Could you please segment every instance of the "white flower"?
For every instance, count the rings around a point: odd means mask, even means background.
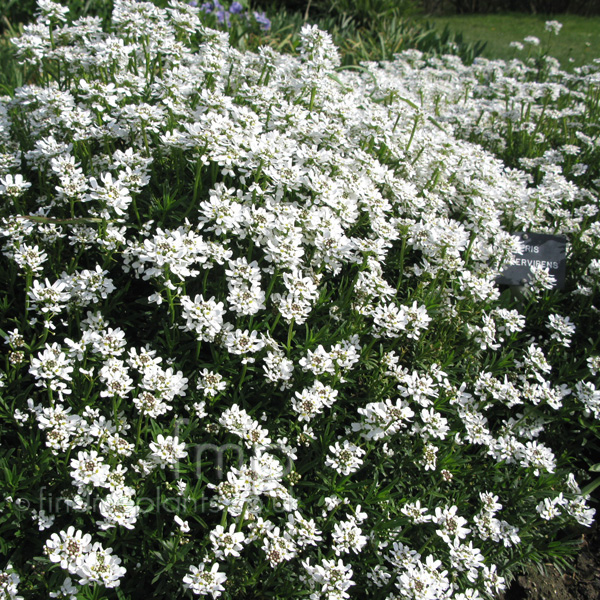
[[[261,350],[265,344],[263,340],[258,336],[258,332],[254,329],[253,331],[236,329],[236,330],[227,332],[224,342],[227,349],[231,354],[241,355],[252,354]],[[253,362],[255,358],[245,357],[242,362]]]
[[[77,600],[77,596],[79,591],[78,587],[74,585],[70,577],[67,577],[63,583],[59,591],[55,592],[50,592],[48,597],[53,598],[69,600]]]
[[[316,380],[311,387],[305,389],[301,392],[295,392],[295,396],[292,400],[292,407],[297,414],[300,421],[310,421],[317,415],[322,413],[324,409],[333,405],[337,397],[338,392],[329,386]]]
[[[39,248],[37,245],[33,246],[23,243],[19,248],[15,250],[12,257],[19,266],[21,268],[27,269],[34,273],[38,273],[42,271],[42,265],[48,258],[47,253]]]
[[[337,563],[333,560],[323,559],[321,563],[314,566],[310,565],[310,559],[301,563],[310,578],[310,584],[313,589],[317,589],[322,594],[327,594],[329,598],[344,599],[350,597],[347,591],[354,583],[351,578],[353,573],[352,569],[349,565],[345,565],[341,559],[338,559]]]
[[[133,399],[133,402],[136,407],[142,414],[150,416],[151,418],[155,418],[169,412],[172,408],[172,406],[166,403],[149,392],[141,391],[137,397]]]
[[[37,357],[32,359],[29,371],[37,380],[37,384],[39,387],[47,385],[53,389],[60,390],[64,393],[69,393],[66,382],[70,382],[72,379],[71,374],[73,370],[72,362],[70,361],[57,343],[45,344],[45,349],[39,353]]]
[[[0,194],[5,194],[11,197],[17,197],[23,194],[31,185],[31,183],[25,182],[22,175],[18,174],[14,176],[9,174],[0,179]]]
[[[40,509],[39,512],[34,509],[32,511],[32,518],[38,525],[39,530],[42,531],[51,527],[54,523],[55,519],[55,515],[47,515],[43,509]]]
[[[126,487],[122,487],[116,489],[108,494],[99,504],[99,510],[104,518],[103,522],[97,523],[101,529],[108,529],[120,525],[128,529],[133,529],[136,522],[140,509],[135,503],[133,498],[134,490]]]
[[[545,30],[556,35],[558,35],[563,25],[558,21],[555,20],[545,21]]]
[[[70,573],[75,574],[82,563],[85,557],[91,548],[91,534],[86,534],[70,526],[67,531],[61,530],[59,534],[53,533],[46,542],[44,548],[44,552],[52,562],[59,563],[62,568],[69,571]]]
[[[325,458],[325,464],[344,475],[349,475],[355,472],[359,469],[363,462],[361,458],[365,453],[363,449],[345,439],[341,445],[339,441],[329,447],[330,454]]]
[[[231,524],[227,532],[222,525],[217,525],[210,533],[210,538],[216,558],[218,559],[229,556],[239,557],[245,541],[245,535],[242,531],[235,532],[236,524]]]
[[[143,369],[143,378],[140,387],[154,394],[166,402],[170,402],[174,400],[176,396],[183,396],[188,388],[188,378],[184,377],[182,371],[175,372],[171,366],[166,369],[162,369],[158,364],[152,364]]]
[[[186,296],[182,296],[181,300],[182,310],[182,314],[186,322],[184,329],[194,332],[200,341],[205,341],[212,342],[223,328],[224,302],[216,302],[214,296],[206,301],[202,295],[196,295],[193,300]]]
[[[183,521],[179,516],[175,515],[174,518],[175,523],[177,524],[181,532],[185,534],[189,532],[190,531],[190,527],[188,521]]]
[[[98,583],[108,588],[118,587],[120,584],[120,578],[124,576],[126,572],[125,568],[120,566],[121,560],[119,557],[112,555],[112,548],[104,549],[99,542],[95,542],[89,552],[78,565],[77,574],[80,578],[78,582],[82,585]]]
[[[59,280],[51,284],[47,278],[42,283],[38,279],[34,280],[31,288],[28,293],[28,295],[31,301],[30,310],[39,310],[43,313],[58,313],[64,309],[71,297],[66,282]]]
[[[344,520],[338,521],[334,526],[332,534],[332,539],[333,543],[332,548],[336,555],[352,552],[359,555],[369,539],[363,535],[357,520],[353,516],[349,516]]]
[[[269,351],[264,358],[264,363],[263,367],[265,374],[265,376],[269,381],[276,382],[281,380],[285,382],[289,381],[293,375],[294,364],[292,360],[288,359],[281,351]]]
[[[105,173],[101,175],[101,181],[103,185],[99,184],[95,177],[90,177],[90,187],[91,191],[86,198],[89,200],[96,200],[100,202],[101,206],[101,216],[107,219],[111,218],[113,213],[118,216],[124,216],[132,200],[129,191],[120,180],[114,181],[111,173]]]
[[[432,600],[446,597],[445,591],[449,588],[450,584],[447,577],[447,571],[440,571],[441,561],[435,559],[430,555],[426,557],[425,562],[420,560],[420,556],[416,554],[411,562],[407,562],[406,567],[404,571],[397,580],[396,585],[403,597],[412,598],[417,598],[425,600]]]
[[[325,351],[324,347],[320,344],[314,352],[310,350],[307,351],[307,356],[300,359],[299,364],[304,371],[310,371],[315,375],[320,375],[326,373],[335,374],[335,367],[332,358],[329,353]]]
[[[542,443],[535,441],[528,441],[522,449],[522,454],[521,465],[524,467],[534,466],[534,474],[538,477],[540,474],[541,470],[551,473],[554,472],[556,465],[556,459],[552,451]]]
[[[189,569],[190,573],[183,578],[183,583],[191,589],[194,594],[203,595],[211,594],[213,598],[218,598],[225,589],[222,584],[227,580],[226,574],[219,572],[219,563],[213,564],[210,570],[206,570],[206,563],[202,563],[197,567],[192,565]]]
[[[81,487],[91,485],[97,487],[106,487],[110,469],[109,465],[104,464],[104,457],[99,455],[95,449],[89,452],[85,451],[79,451],[77,455],[77,459],[71,459],[70,465],[72,469],[71,474],[75,484]]]
[[[84,269],[80,271],[76,271],[71,274],[63,273],[61,278],[67,285],[71,298],[71,302],[77,306],[87,306],[105,299],[116,289],[111,278],[107,277],[108,272],[97,265],[94,270]]]
[[[226,388],[227,384],[222,375],[216,372],[204,368],[201,372],[197,384],[197,389],[202,390],[205,396],[213,397]]]
[[[593,523],[596,509],[588,507],[586,503],[588,498],[588,496],[583,497],[579,496],[567,502],[565,507],[567,512],[576,519],[578,523],[589,528]]]
[[[466,572],[468,580],[475,584],[478,576],[478,569],[482,568],[484,564],[484,557],[479,549],[474,547],[470,541],[468,545],[461,543],[459,539],[455,539],[453,544],[450,548],[450,554],[452,566],[458,570]]]
[[[458,507],[456,506],[442,508],[437,507],[435,511],[435,515],[432,520],[440,527],[436,532],[448,545],[452,546],[456,540],[464,539],[471,530],[465,526],[467,523],[466,519],[457,515]]]
[[[505,579],[498,575],[496,565],[492,565],[490,566],[484,565],[482,569],[482,578],[484,583],[485,589],[488,594],[493,595],[505,589]]]
[[[161,433],[157,437],[156,442],[150,442],[149,446],[152,451],[152,459],[156,462],[163,468],[166,466],[172,466],[177,464],[178,460],[186,457],[187,453],[185,449],[185,443],[179,443],[179,438],[176,436],[170,436],[164,437]]]
[[[492,493],[488,492],[480,492],[479,496],[483,504],[483,509],[490,514],[494,514],[502,509],[502,505],[498,501],[498,496]]]
[[[325,497],[324,500],[326,508],[327,511],[331,511],[341,504],[341,499],[331,496],[333,497]]]
[[[412,522],[416,524],[428,522],[432,520],[432,515],[427,514],[428,510],[424,507],[421,507],[421,503],[418,499],[417,501],[410,503],[405,504],[401,509],[401,513],[408,517]]]
[[[297,511],[292,514],[288,515],[288,519],[287,526],[291,536],[297,545],[303,548],[309,545],[317,546],[322,540],[322,532],[317,528],[313,519],[307,520]]]
[[[544,291],[552,289],[556,284],[557,281],[555,276],[550,273],[549,269],[542,266],[535,265],[530,268],[531,277],[526,284],[526,292],[535,297],[541,295]]]
[[[20,582],[20,577],[14,570],[11,564],[9,562],[4,569],[5,570],[0,571],[0,598],[3,600],[23,600],[23,596],[17,596],[18,592],[18,586]]]
[[[340,58],[337,49],[334,45],[330,34],[325,31],[320,30],[316,25],[305,24],[302,28],[300,34],[300,55],[309,67],[311,71],[332,70],[340,64]]]
[[[66,21],[66,15],[69,11],[68,6],[63,6],[52,0],[37,0],[37,14],[41,16],[44,22],[59,21]]]
[[[563,346],[568,348],[571,344],[571,339],[576,329],[574,325],[568,316],[564,317],[557,314],[550,314],[548,317],[548,326],[551,331],[551,339],[553,339]]]
[[[435,470],[437,465],[437,453],[439,449],[438,447],[430,443],[426,443],[423,450],[423,456],[420,463],[424,466],[425,470]]]

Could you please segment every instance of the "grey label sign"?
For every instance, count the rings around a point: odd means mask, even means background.
[[[505,269],[497,279],[497,283],[508,285],[523,285],[531,279],[531,267],[542,267],[548,270],[556,279],[555,287],[560,289],[564,286],[566,274],[566,238],[562,236],[523,232],[513,234],[520,238],[524,246],[524,253],[514,255],[513,263]]]

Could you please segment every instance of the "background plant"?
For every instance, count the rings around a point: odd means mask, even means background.
[[[117,2],[109,30],[93,17],[69,24],[60,5],[41,1],[39,18],[14,44],[31,77],[1,102],[2,327],[6,350],[2,383],[2,584],[13,596],[70,595],[82,598],[209,595],[216,597],[363,597],[377,587],[380,597],[455,598],[492,595],[523,565],[551,560],[565,566],[581,527],[590,524],[588,460],[578,459],[583,442],[596,443],[598,409],[598,342],[587,334],[597,328],[597,200],[594,179],[571,182],[548,163],[545,176],[533,178],[467,138],[466,126],[489,116],[477,86],[498,71],[481,60],[468,68],[457,57],[431,58],[413,49],[390,62],[345,69],[328,33],[304,26],[295,57],[265,47],[244,53],[229,45],[226,33],[206,27],[200,9],[176,2],[164,9],[145,3]],[[556,290],[545,272],[534,273],[520,297],[494,283],[519,246],[511,232],[525,228],[569,235],[569,271],[565,290]],[[593,93],[596,67],[590,66],[579,82],[579,94]],[[537,83],[526,76],[512,86],[539,99]],[[532,101],[530,112],[543,122],[543,107]]]

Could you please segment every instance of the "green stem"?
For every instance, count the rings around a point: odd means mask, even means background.
[[[152,156],[151,155],[147,134],[145,126],[142,121],[142,134],[146,151],[148,157]]]
[[[418,114],[415,118],[413,126],[409,140],[405,151],[408,152],[410,148],[414,138],[417,128],[419,121],[419,119]]]
[[[273,323],[269,328],[269,333],[272,335],[280,319],[281,315],[282,314],[278,312]]]
[[[238,521],[236,528],[237,532],[241,531],[243,524],[245,514],[247,506],[247,505],[246,501],[243,505]]]
[[[290,322],[288,329],[287,342],[286,346],[288,358],[290,356],[291,350],[291,344],[293,336],[294,319],[293,318]]]
[[[140,413],[138,420],[136,436],[135,448],[136,452],[138,448],[141,440],[142,423],[145,420],[143,414]]]
[[[208,268],[206,268],[204,274],[202,286],[202,292],[203,298],[206,293],[207,284],[209,272],[211,270]]]
[[[142,226],[142,222],[138,209],[137,204],[136,197],[134,194],[132,197],[132,204],[138,225],[141,227]]]
[[[247,372],[247,368],[248,368],[247,364],[244,364],[240,379],[238,386],[238,389],[241,389]]]
[[[30,301],[29,292],[31,288],[32,283],[33,275],[30,269],[27,269],[26,273],[25,290],[25,305],[26,315],[29,310]]]
[[[273,274],[273,275],[270,279],[269,286],[265,295],[265,303],[266,303],[270,296],[273,289],[275,283],[278,277],[278,271],[276,268]]]
[[[406,247],[406,234],[402,239],[401,249],[400,252],[399,269],[398,280],[396,290],[399,290],[402,282],[404,267],[404,259]]]
[[[95,584],[92,593],[91,600],[100,600],[101,594],[101,589],[99,585]]]
[[[197,204],[198,196],[199,192],[200,184],[202,180],[202,168],[203,164],[201,159],[199,155],[197,162],[195,178],[194,183],[193,195],[191,205],[189,206],[185,216],[187,216],[191,211]]]
[[[54,36],[54,29],[52,25],[50,23],[49,30],[51,45],[51,49],[54,50],[56,48]]]
[[[396,119],[392,130],[392,134],[396,132],[395,131],[399,122],[401,114],[399,112]]]
[[[314,101],[316,96],[316,87],[314,87],[311,89],[311,93],[309,107],[309,111],[312,111],[314,105]]]

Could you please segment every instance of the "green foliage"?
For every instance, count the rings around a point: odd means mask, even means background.
[[[36,0],[0,0],[0,33],[4,32],[8,29],[16,27],[20,24],[28,23],[34,20],[37,5]],[[99,16],[106,22],[112,12],[113,6],[112,0],[68,0],[64,3],[70,8],[70,16],[74,19],[82,16],[91,15]]]
[[[314,10],[318,13],[330,13],[340,18],[352,17],[359,25],[367,25],[371,27],[375,24],[375,27],[383,25],[386,19],[393,16],[407,17],[417,13],[419,9],[415,0],[313,0],[310,9],[310,13],[311,17]]]
[[[461,33],[453,34],[448,27],[440,32],[428,23],[420,23],[410,17],[417,13],[413,0],[362,0],[358,2],[348,0],[316,1],[309,5],[307,12],[302,5],[292,5],[298,10],[291,12],[282,7],[267,6],[267,13],[272,23],[270,32],[263,31],[253,18],[243,18],[239,15],[228,16],[228,27],[218,22],[215,16],[209,15],[207,24],[228,32],[232,43],[241,49],[255,50],[261,45],[267,44],[279,51],[295,51],[299,42],[299,32],[307,17],[322,29],[330,32],[343,55],[343,64],[356,65],[362,61],[377,60],[391,60],[395,54],[410,47],[436,54],[454,53],[458,55],[468,64],[481,53],[486,44],[479,42],[466,41]],[[11,0],[0,0],[5,5],[0,29],[13,36],[19,23],[30,22],[34,17],[36,5],[34,1],[18,2]],[[74,19],[85,15],[98,15],[106,23],[112,11],[112,0],[69,0],[70,17]],[[0,82],[15,81],[16,74],[10,73],[0,77]],[[166,0],[152,0],[156,6],[166,6]]]
[[[481,55],[486,58],[508,60],[515,58],[526,60],[529,55],[533,56],[537,49],[529,46],[521,52],[510,46],[511,42],[522,42],[526,36],[537,36],[541,41],[545,52],[559,60],[562,69],[572,73],[574,68],[591,63],[593,59],[600,56],[600,16],[586,18],[572,14],[567,14],[554,17],[545,14],[529,15],[512,13],[480,15],[459,15],[443,17],[426,16],[426,21],[440,31],[449,28],[453,31],[461,34],[466,42],[475,43],[481,40],[486,40],[486,46]],[[545,31],[545,22],[549,19],[558,19],[563,25],[558,36]]]
[[[454,54],[460,57],[465,64],[471,64],[476,57],[480,55],[485,47],[485,43],[481,42],[470,43],[464,42],[462,34],[454,34],[449,28],[445,28],[441,33],[428,23],[422,24],[393,15],[372,29],[365,28],[358,30],[354,36],[340,36],[335,40],[339,43],[347,64],[356,64],[362,61],[375,60],[393,60],[395,54],[407,49],[414,48],[431,55]]]
[[[314,21],[320,28],[330,33],[341,54],[343,65],[357,65],[364,61],[393,60],[395,54],[412,47],[435,55],[456,54],[468,65],[483,51],[485,44],[481,42],[466,42],[461,34],[454,34],[448,27],[440,33],[434,26],[402,16],[400,12],[393,10],[385,17],[379,20],[366,21],[362,26],[354,16],[346,14],[340,16],[324,15]],[[268,35],[255,36],[246,47],[252,48],[265,43],[280,51],[295,51],[299,43],[299,33],[306,20],[300,12],[290,13],[281,10],[268,14],[272,22],[272,29]]]
[[[585,495],[597,487],[596,476],[600,427],[599,252],[598,71],[593,65],[570,78],[543,56],[510,65],[472,61],[482,47],[390,12],[379,29],[351,15],[329,14],[318,21],[342,47],[341,61],[329,34],[304,25],[302,14],[275,13],[270,33],[231,21],[229,39],[201,24],[227,29],[214,15],[197,15],[182,4],[174,14],[132,2],[108,35],[57,22],[56,16],[15,42],[28,67],[5,74],[5,92],[24,81],[31,84],[0,99],[0,333],[6,353],[0,364],[0,585],[19,572],[19,593],[27,600],[50,596],[71,576],[80,600],[193,597],[213,563],[225,578],[222,599],[340,597],[333,587],[346,584],[352,598],[409,596],[423,577],[444,596],[475,588],[489,597],[523,566],[550,561],[568,568],[581,527],[592,522]],[[520,291],[498,288],[496,278],[516,250],[512,233],[525,228],[569,236],[569,267],[565,289],[554,289],[543,270]],[[71,527],[114,554],[105,583],[100,564],[90,585],[87,568],[101,550],[86,546],[74,566],[60,543]],[[238,556],[221,552],[219,527],[244,538]],[[301,531],[300,520],[311,519],[313,531]],[[352,567],[352,582],[335,568]]]
[[[447,53],[459,56],[464,63],[468,65],[472,64],[475,59],[483,53],[487,43],[479,40],[472,42],[467,41],[461,32],[454,32],[447,26],[443,29],[441,33],[430,23],[426,22],[425,27],[425,31],[414,41],[414,47],[426,53],[431,53],[439,55]]]
[[[16,88],[21,86],[26,80],[25,71],[16,61],[14,55],[14,50],[10,42],[10,37],[18,34],[13,28],[0,37],[0,64],[2,64],[2,68],[0,71],[0,95],[11,94]]]
[[[30,22],[33,18],[36,7],[36,0],[0,0],[0,32],[5,32],[7,27],[15,27],[20,23]]]

